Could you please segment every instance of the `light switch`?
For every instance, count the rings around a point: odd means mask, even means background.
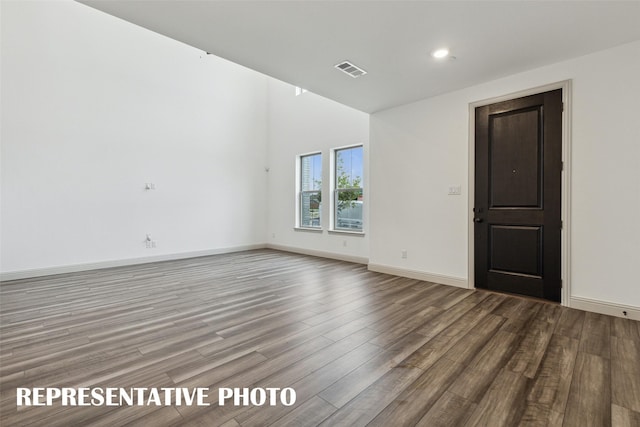
[[[461,195],[461,186],[450,186],[448,191],[448,195]]]

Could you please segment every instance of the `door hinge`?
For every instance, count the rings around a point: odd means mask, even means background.
[[[563,101],[562,106],[562,110],[564,113],[565,107],[565,105]]]
[[[563,280],[560,280],[560,287],[562,290],[563,286]]]
[[[564,171],[564,161],[561,161],[561,171]]]
[[[564,227],[563,224],[563,220],[561,220],[561,224],[559,225],[561,225],[561,229],[565,228]]]

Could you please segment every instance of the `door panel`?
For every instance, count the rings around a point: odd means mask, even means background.
[[[557,90],[476,108],[475,208],[474,228],[475,240],[475,283],[477,287],[529,295],[559,301],[561,285],[560,257],[561,231],[561,133],[562,91]]]
[[[542,278],[542,227],[536,226],[505,226],[495,225],[491,226],[490,243],[490,271],[498,273],[513,274],[522,274]]]
[[[489,117],[489,138],[490,162],[489,169],[491,173],[490,187],[492,208],[532,207],[541,208],[542,192],[541,178],[542,154],[542,136],[540,130],[542,119],[541,108],[535,108],[534,110],[524,111],[519,110]]]

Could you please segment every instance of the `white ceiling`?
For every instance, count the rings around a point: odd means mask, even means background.
[[[640,1],[376,1],[295,1],[79,0],[85,4],[232,61],[366,112],[373,112],[425,98],[640,39]],[[354,79],[335,69],[334,65],[347,59],[367,71],[368,75]],[[445,45],[457,59],[438,61],[429,56],[431,51]]]

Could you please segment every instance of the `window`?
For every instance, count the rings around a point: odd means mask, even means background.
[[[335,169],[334,220],[334,229],[339,230],[346,230],[359,232],[363,231],[363,146],[357,146],[348,148],[335,150]]]
[[[320,153],[308,155],[300,156],[300,182],[299,205],[299,223],[300,227],[311,228],[321,228],[321,198],[322,176],[322,157]]]

